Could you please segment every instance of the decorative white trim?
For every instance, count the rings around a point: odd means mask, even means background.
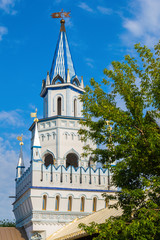
[[[65,153],[63,159],[66,160],[67,155],[70,153],[75,153],[78,157],[78,162],[81,158],[81,157],[79,153],[74,149],[73,148],[71,149]]]

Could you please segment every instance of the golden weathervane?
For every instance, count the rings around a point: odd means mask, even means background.
[[[72,12],[68,11],[70,12],[64,12],[62,8],[61,12],[56,12],[51,14],[52,18],[63,18],[61,19],[68,17],[70,17],[70,13]]]
[[[37,107],[34,113],[33,111],[30,115],[32,118],[36,118],[34,120],[34,122],[38,122],[37,113]]]
[[[20,137],[19,135],[17,138],[18,141],[20,141],[20,145],[24,145],[22,141],[23,135],[22,133]]]

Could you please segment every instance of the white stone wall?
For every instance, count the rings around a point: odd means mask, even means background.
[[[76,153],[79,159],[79,166],[82,166],[86,168],[88,167],[89,155],[85,160],[82,156],[83,151],[84,153],[83,147],[85,144],[89,144],[95,150],[96,146],[89,138],[86,143],[82,142],[81,140],[81,136],[79,136],[78,131],[81,127],[80,123],[79,125],[79,120],[72,118],[68,118],[58,117],[60,118],[56,118],[46,119],[47,120],[41,122],[40,120],[38,123],[38,129],[39,133],[40,141],[42,148],[41,152],[42,154],[42,159],[44,158],[43,157],[47,152],[52,154],[55,158],[57,162],[57,165],[62,165],[66,166],[66,156],[67,154],[72,152]],[[33,143],[34,133],[34,128],[32,131],[32,141]]]
[[[47,117],[57,116],[57,101],[58,97],[61,97],[62,103],[62,116],[70,116],[74,117],[74,99],[77,99],[77,116],[75,117],[82,117],[82,113],[81,112],[83,108],[83,104],[80,102],[79,97],[80,93],[82,93],[85,91],[84,90],[72,84],[68,83],[67,84],[65,83],[66,84],[51,85],[47,87],[46,88],[47,93],[45,97],[44,98],[44,115],[45,119]]]
[[[62,190],[37,189],[32,189],[31,194],[31,199],[34,211],[33,212],[33,216],[32,220],[33,224],[33,231],[45,231],[46,237],[50,236],[53,232],[57,231],[60,228],[65,224],[73,220],[78,217],[82,217],[88,215],[92,213],[93,202],[93,198],[96,197],[97,199],[97,211],[105,207],[105,201],[103,197],[102,196],[102,192],[87,192],[85,191],[81,192],[69,190],[70,191]],[[47,205],[46,210],[42,210],[42,207],[43,195],[47,195]],[[57,194],[60,198],[60,200],[59,211],[55,211],[55,201]],[[80,212],[81,196],[85,197],[85,203],[84,212]],[[72,211],[67,211],[68,205],[68,197],[72,195]]]
[[[32,166],[30,166],[24,173],[21,177],[22,178],[17,179],[16,182],[16,198],[19,198],[32,184]]]
[[[66,169],[64,166],[60,166],[57,168],[51,165],[46,168],[45,165],[39,162],[34,162],[33,165],[33,175],[32,186],[51,187],[75,188],[92,189],[108,190],[108,170],[101,169],[97,169],[95,170],[91,168],[84,169],[83,167],[75,169],[75,168],[70,166]],[[116,190],[114,186],[111,186],[110,189],[111,190],[115,191]],[[70,178],[72,174],[72,182],[70,182]],[[111,175],[110,177],[110,182],[111,180]],[[80,183],[80,179],[81,177],[81,181]]]

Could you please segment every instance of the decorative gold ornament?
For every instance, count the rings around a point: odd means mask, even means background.
[[[62,19],[66,17],[70,17],[70,15],[71,11],[67,12],[64,12],[62,8],[61,12],[56,12],[51,14],[52,18],[62,18]]]
[[[37,109],[36,107],[35,112],[34,112],[29,115],[33,118],[35,118],[34,121],[34,122],[38,122],[37,113]]]
[[[20,145],[24,145],[23,141],[22,143],[23,134],[20,135],[22,136],[18,136],[17,139],[19,142],[20,140]]]

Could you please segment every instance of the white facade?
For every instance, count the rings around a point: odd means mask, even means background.
[[[106,204],[104,198],[102,197],[102,193],[107,192],[114,192],[117,190],[113,187],[108,191],[108,170],[98,169],[94,170],[91,168],[84,169],[83,167],[76,169],[73,167],[69,166],[68,169],[61,165],[57,168],[51,164],[47,169],[42,162],[34,162],[30,168],[25,173],[17,182],[17,200],[14,204],[14,212],[16,217],[17,227],[25,227],[29,239],[35,231],[41,233],[44,239],[75,218],[84,216],[90,214],[94,211],[104,208]],[[68,210],[69,197],[72,197],[71,211]],[[56,207],[56,197],[59,196],[59,207],[57,211]],[[82,197],[84,198],[84,210],[81,209]],[[43,208],[44,196],[46,196],[46,205],[45,209]],[[96,204],[95,209],[93,209],[94,201],[94,197],[96,200]]]
[[[57,111],[57,102],[58,98],[61,98],[62,102],[62,106],[61,113],[62,116],[79,117],[82,117],[82,115],[81,111],[83,110],[83,106],[79,99],[79,95],[83,93],[85,91],[80,87],[78,87],[70,83],[61,83],[59,84],[46,86],[45,89],[42,89],[41,96],[45,95],[44,100],[44,118],[55,116],[59,115]],[[76,113],[74,110],[74,102],[76,99]]]
[[[55,160],[55,166],[62,165],[66,166],[66,158],[67,154],[71,153],[75,153],[77,155],[78,159],[78,166],[88,167],[88,165],[89,157],[85,159],[80,155],[84,152],[83,148],[84,144],[89,144],[92,148],[96,147],[90,139],[88,139],[86,143],[82,142],[81,139],[80,134],[79,136],[78,131],[80,128],[79,119],[75,118],[59,116],[58,116],[50,118],[44,119],[39,120],[38,125],[38,129],[40,140],[42,156],[42,160],[44,160],[46,154],[52,154],[52,155]],[[31,142],[33,142],[34,136],[34,126],[31,127],[32,133],[32,137]]]
[[[75,218],[84,216],[90,214],[94,211],[100,210],[106,206],[102,193],[107,192],[115,193],[116,189],[110,185],[110,176],[108,171],[100,168],[96,169],[96,165],[92,162],[90,156],[83,158],[82,155],[85,144],[89,145],[93,148],[97,148],[89,138],[86,142],[82,142],[78,132],[81,127],[79,122],[82,117],[82,104],[79,99],[79,95],[84,93],[83,84],[83,78],[80,82],[75,74],[64,27],[64,21],[61,20],[61,27],[60,34],[50,74],[48,72],[46,80],[42,82],[42,87],[41,96],[44,100],[44,118],[37,121],[37,118],[29,129],[32,133],[31,140],[31,163],[29,168],[23,173],[19,175],[16,180],[16,199],[13,205],[13,210],[15,215],[17,227],[23,227],[26,231],[28,239],[35,239],[34,234],[40,234],[42,239],[44,239]],[[64,37],[64,46],[62,43]]]

